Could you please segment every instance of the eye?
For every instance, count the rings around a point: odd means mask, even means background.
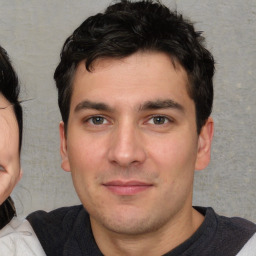
[[[85,121],[93,125],[99,125],[106,124],[107,122],[107,121],[104,117],[100,116],[95,116],[91,117]]]
[[[170,119],[164,116],[155,116],[149,119],[149,121],[150,124],[158,125],[162,125],[167,123],[170,122]]]
[[[5,171],[4,167],[0,165],[0,171]]]

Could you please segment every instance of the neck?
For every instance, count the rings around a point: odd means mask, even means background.
[[[130,256],[149,255],[147,256],[156,255],[162,255],[170,251],[179,245],[192,236],[202,223],[204,218],[201,214],[191,207],[189,211],[182,211],[176,214],[176,217],[164,226],[159,228],[159,229],[145,234],[133,235],[122,234],[107,230],[103,227],[98,224],[95,220],[91,218],[92,229],[93,231],[94,237],[102,253],[107,256],[109,255],[114,256],[119,255]]]

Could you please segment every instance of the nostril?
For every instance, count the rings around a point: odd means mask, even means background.
[[[135,148],[130,148],[130,150],[120,150],[115,149],[115,150],[112,149],[110,153],[109,151],[109,159],[112,164],[116,164],[123,167],[127,167],[131,165],[138,165],[145,161],[146,155],[143,148],[139,147]]]

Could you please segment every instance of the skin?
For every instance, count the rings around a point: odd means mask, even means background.
[[[185,70],[177,63],[174,67],[169,57],[163,53],[148,52],[135,54],[123,59],[105,59],[97,60],[94,64],[92,73],[86,70],[83,62],[79,64],[74,78],[69,117],[66,135],[63,122],[60,126],[62,168],[66,171],[71,171],[74,185],[81,201],[89,213],[93,232],[96,242],[104,255],[162,255],[178,245],[191,236],[203,221],[204,217],[192,208],[193,175],[195,169],[201,170],[207,166],[210,160],[210,149],[213,132],[213,121],[209,117],[199,136],[196,130],[195,106],[193,100],[188,96],[187,89],[188,80]]]
[[[18,124],[14,112],[13,108],[9,101],[0,93],[0,108],[1,106],[0,113],[0,204],[2,204],[5,200],[8,197],[19,180],[21,176],[20,162],[19,149],[19,133]]]

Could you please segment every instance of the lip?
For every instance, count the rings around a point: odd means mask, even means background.
[[[114,180],[103,184],[105,187],[113,193],[119,195],[135,195],[139,193],[149,189],[153,186],[152,184],[140,181],[133,180],[129,181]]]

